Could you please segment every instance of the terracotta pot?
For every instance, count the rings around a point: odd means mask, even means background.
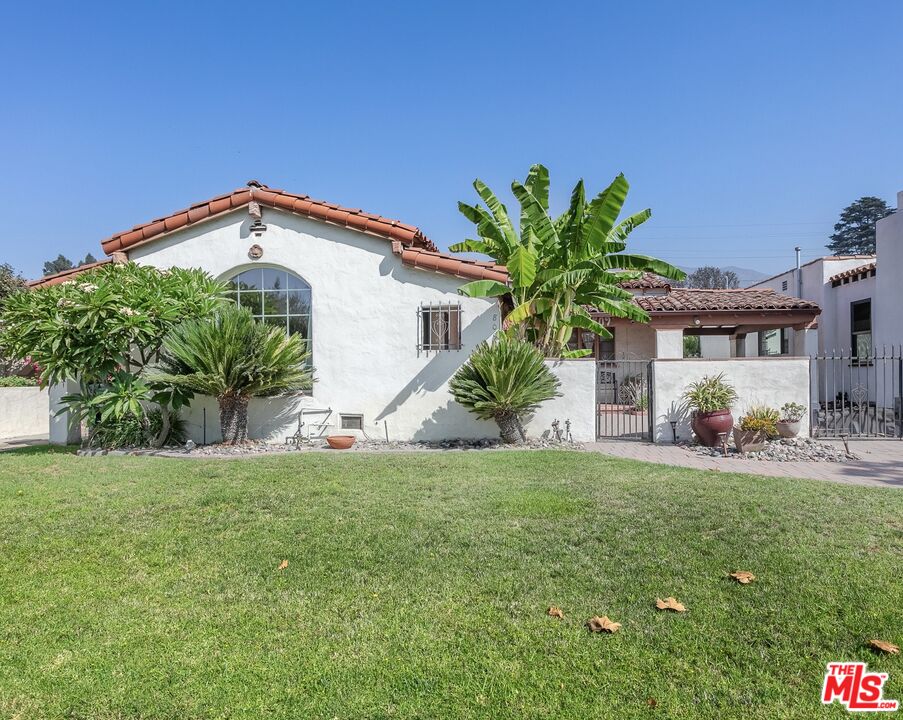
[[[733,418],[729,409],[710,412],[697,412],[693,415],[692,424],[693,430],[701,444],[710,447],[720,446],[719,433],[729,433],[733,425]]]
[[[345,450],[350,448],[355,442],[356,438],[352,435],[329,435],[326,439],[329,446],[334,449],[339,450]]]
[[[760,430],[743,430],[738,427],[733,427],[733,436],[735,445],[739,453],[759,452],[764,449],[767,438],[767,432]]]
[[[799,434],[801,423],[801,421],[797,421],[789,422],[779,421],[776,425],[779,435],[783,438],[794,438]]]

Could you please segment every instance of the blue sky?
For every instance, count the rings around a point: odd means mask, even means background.
[[[19,3],[5,6],[0,61],[4,70],[1,118],[0,259],[35,277],[48,257],[100,254],[99,241],[110,234],[244,184],[248,179],[416,223],[442,247],[470,235],[471,226],[456,210],[457,199],[474,200],[471,182],[477,176],[507,196],[511,179],[523,177],[532,162],[543,162],[551,169],[553,198],[560,208],[579,176],[596,192],[621,170],[631,182],[628,211],[652,206],[653,219],[633,235],[633,249],[690,266],[708,262],[777,271],[793,262],[793,245],[802,245],[806,259],[819,255],[841,208],[863,194],[879,195],[891,203],[903,185],[903,93],[900,89],[902,4],[898,2],[720,2],[543,3],[163,3]]]

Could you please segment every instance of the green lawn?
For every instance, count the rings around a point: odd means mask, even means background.
[[[864,645],[873,636],[903,645],[903,491],[666,468],[588,454],[549,451],[384,455],[307,454],[232,461],[90,458],[33,450],[0,454],[0,718],[815,718],[848,716],[840,707],[821,707],[819,693],[826,661],[858,658],[891,675],[884,696],[903,700],[903,657],[877,656]],[[624,624],[616,635],[590,635],[582,623],[598,613]],[[654,600],[669,595],[677,596],[690,609],[684,616],[657,611]],[[736,569],[750,570],[760,578],[747,587],[726,578]],[[565,610],[564,622],[545,616],[551,603]]]

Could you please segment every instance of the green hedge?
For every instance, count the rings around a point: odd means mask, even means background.
[[[16,376],[4,376],[0,378],[0,388],[21,387],[29,387],[38,385],[38,382],[36,378],[28,378]]]

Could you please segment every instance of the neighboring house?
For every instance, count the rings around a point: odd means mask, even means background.
[[[252,181],[245,187],[116,234],[101,243],[111,262],[131,261],[160,267],[197,267],[229,283],[229,296],[260,320],[302,335],[310,342],[316,378],[312,394],[299,398],[256,400],[249,408],[249,436],[281,441],[296,430],[300,409],[305,409],[307,423],[329,422],[329,428],[377,438],[428,440],[497,436],[496,425],[478,420],[451,399],[447,383],[478,343],[491,337],[499,329],[501,308],[496,300],[462,297],[457,291],[464,283],[483,278],[507,282],[507,270],[496,263],[443,254],[418,228],[394,220],[279,190]],[[793,328],[803,346],[812,333],[819,305],[771,290],[696,290],[673,288],[660,278],[648,275],[622,285],[636,294],[635,302],[651,315],[649,325],[595,313],[614,335],[607,341],[591,333],[574,334],[573,347],[590,349],[600,368],[585,362],[556,369],[568,389],[564,398],[545,405],[528,429],[534,435],[546,430],[553,419],[571,419],[575,438],[595,438],[594,397],[598,397],[602,376],[619,388],[627,370],[604,370],[603,363],[614,358],[682,360],[685,335],[701,335],[709,357],[744,357],[748,334]],[[186,420],[195,441],[215,442],[220,438],[216,403],[208,397],[193,402]],[[33,288],[68,281],[87,266],[31,282]],[[612,398],[619,404],[621,392],[612,388]]]
[[[903,211],[903,191],[898,196],[898,211],[877,223],[876,255],[826,256],[757,283],[752,288],[770,288],[787,292],[818,303],[823,310],[818,322],[818,343],[807,353],[814,358],[812,377],[818,408],[815,419],[821,432],[841,434],[895,437],[903,433],[903,404],[901,398],[903,383],[903,364],[899,358],[903,349],[903,288],[899,285],[903,266]],[[752,340],[751,347],[760,355],[794,355],[794,330],[758,333]]]
[[[754,284],[750,288],[770,288],[820,304],[818,355],[842,354],[849,356],[880,354],[903,344],[903,314],[900,309],[903,293],[900,283],[903,264],[903,190],[898,195],[898,211],[877,223],[876,255],[832,256],[822,257]],[[788,333],[780,337],[773,333],[756,338],[758,354],[781,354],[789,345]]]

